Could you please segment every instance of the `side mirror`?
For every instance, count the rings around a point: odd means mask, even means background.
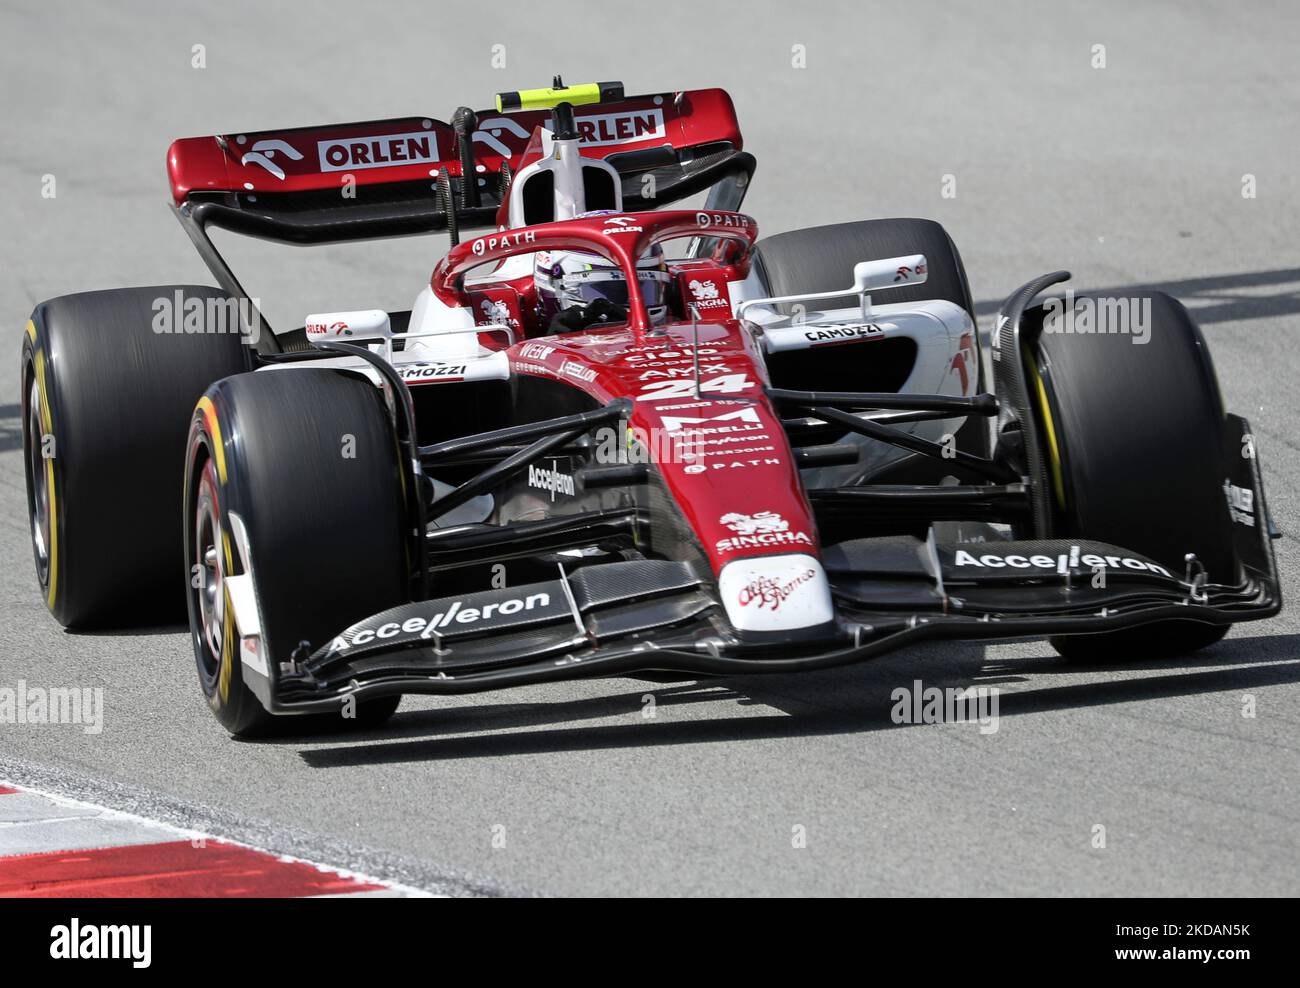
[[[340,340],[387,339],[391,337],[391,322],[387,312],[380,310],[361,310],[363,311],[336,312],[308,315],[305,324],[308,341],[314,343],[326,340]]]
[[[838,298],[848,294],[859,296],[862,321],[869,322],[871,310],[870,292],[922,284],[927,280],[928,265],[925,255],[917,254],[862,262],[854,265],[854,284],[845,290],[785,296],[748,299],[740,303],[735,312],[737,318],[743,318],[747,309],[755,306]]]
[[[860,262],[854,266],[854,284],[851,292],[855,294],[924,283],[927,279],[928,264],[925,255],[918,254],[878,260]]]

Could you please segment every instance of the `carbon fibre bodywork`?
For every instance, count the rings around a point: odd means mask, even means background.
[[[725,621],[714,584],[691,563],[656,560],[600,561],[568,566],[557,560],[555,578],[498,590],[443,597],[402,605],[341,630],[336,638],[282,668],[270,706],[280,712],[336,709],[343,698],[403,693],[456,694],[572,678],[654,672],[709,676],[778,673],[834,667],[870,659],[921,640],[947,638],[978,640],[1116,631],[1156,621],[1180,620],[1222,625],[1268,617],[1280,610],[1281,598],[1257,457],[1241,458],[1231,484],[1253,492],[1253,524],[1233,525],[1242,581],[1232,586],[1205,584],[1190,563],[1182,574],[1113,545],[1055,539],[939,543],[907,537],[864,538],[835,544],[822,553],[836,603],[836,621],[823,627],[779,636],[740,634]],[[1231,450],[1238,450],[1251,436],[1246,420],[1229,415]]]

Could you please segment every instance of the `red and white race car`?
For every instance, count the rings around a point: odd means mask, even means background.
[[[759,238],[756,221],[738,211],[753,171],[728,94],[715,89],[625,97],[618,82],[566,87],[501,94],[493,111],[458,110],[450,123],[422,118],[176,140],[168,158],[175,212],[222,287],[171,286],[92,292],[40,303],[27,326],[22,367],[29,504],[38,575],[51,612],[64,625],[161,623],[186,602],[201,685],[214,713],[233,734],[257,734],[282,714],[335,712],[368,724],[392,714],[402,693],[456,693],[576,677],[636,674],[675,677],[803,670],[859,661],[922,638],[1048,636],[1065,656],[1155,657],[1214,643],[1231,623],[1276,614],[1280,597],[1254,440],[1244,419],[1224,412],[1204,339],[1180,303],[1160,293],[1122,299],[1037,297],[1069,274],[1040,276],[1012,294],[998,316],[986,365],[960,255],[938,223],[912,219],[865,220]],[[302,326],[273,332],[208,238],[213,226],[284,243],[311,244],[447,231],[453,244],[406,311],[333,311],[307,315]],[[705,193],[700,209],[664,208]]]

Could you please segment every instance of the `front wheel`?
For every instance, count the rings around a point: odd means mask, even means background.
[[[1225,417],[1217,380],[1204,337],[1181,304],[1162,292],[1121,299],[1078,298],[1073,312],[1059,306],[1045,318],[1028,375],[1045,442],[1057,534],[1108,543],[1142,553],[1177,574],[1184,571],[1186,554],[1194,553],[1214,583],[1235,583],[1238,577],[1229,510],[1223,494]],[[1071,660],[1100,661],[1171,657],[1213,644],[1225,635],[1227,627],[1191,621],[1164,621],[1123,631],[1049,638],[1056,651]]]
[[[268,709],[279,663],[288,662],[301,645],[312,651],[354,622],[408,600],[403,492],[396,442],[379,391],[364,378],[331,370],[294,368],[263,371],[221,380],[201,399],[192,419],[186,480],[185,547],[190,570],[189,619],[201,688],[216,718],[236,737],[267,733],[275,721]],[[320,729],[376,725],[392,714],[401,698],[394,695],[340,708],[344,718],[285,718],[288,728]]]

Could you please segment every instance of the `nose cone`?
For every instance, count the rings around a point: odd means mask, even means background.
[[[719,575],[718,585],[724,608],[732,625],[740,631],[759,632],[786,631],[813,627],[829,623],[834,615],[828,583],[821,562],[808,554],[789,554],[738,559],[726,564]]]

